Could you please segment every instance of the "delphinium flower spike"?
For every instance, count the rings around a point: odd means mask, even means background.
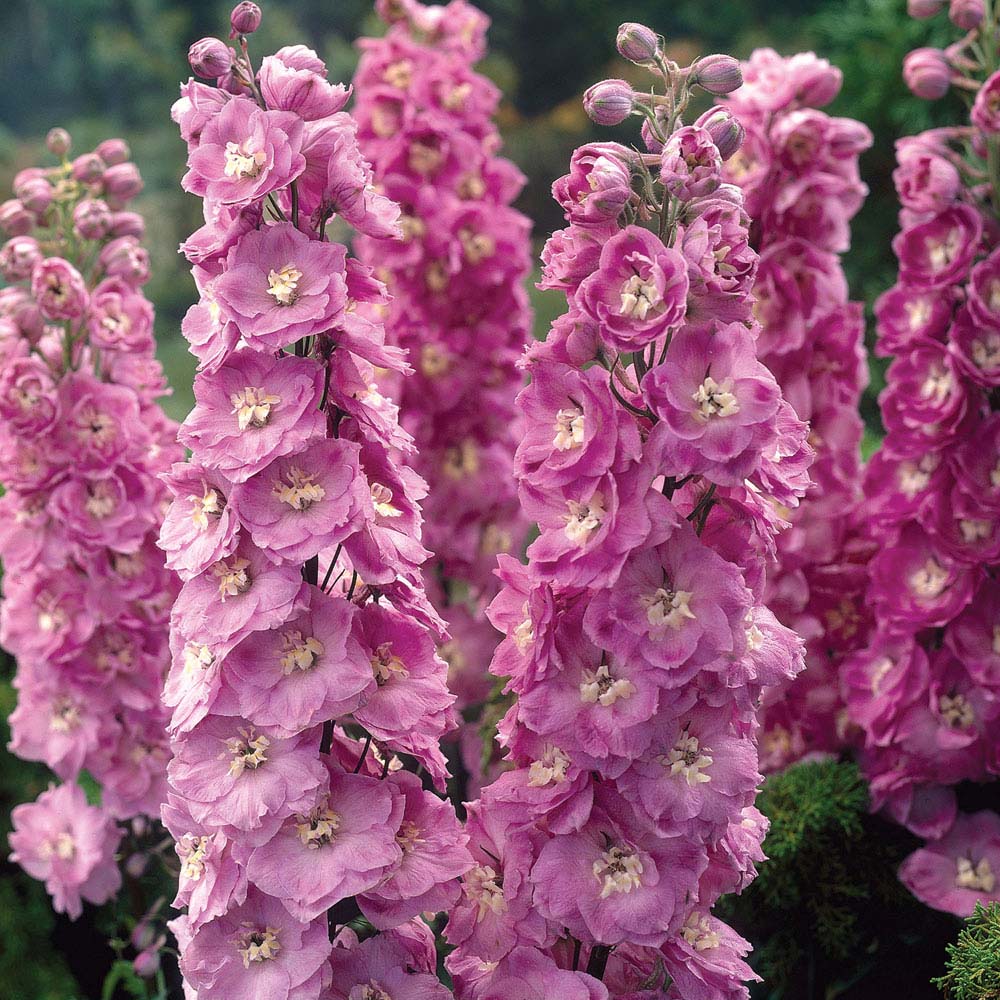
[[[166,690],[174,752],[164,819],[175,838],[181,868],[177,904],[188,911],[174,922],[186,982],[201,1000],[249,995],[274,1000],[391,995],[449,996],[435,978],[432,932],[417,915],[449,907],[471,862],[454,809],[422,784],[418,771],[440,788],[448,775],[438,740],[455,725],[446,665],[434,651],[446,632],[423,591],[420,501],[427,489],[413,470],[413,439],[398,425],[396,407],[376,385],[375,369],[408,372],[404,351],[387,345],[378,314],[388,301],[383,284],[327,232],[332,218],[369,236],[383,237],[397,230],[398,207],[373,188],[371,170],[358,148],[355,120],[343,111],[351,91],[327,80],[325,64],[305,45],[288,46],[252,66],[247,35],[261,22],[257,6],[242,2],[231,14],[237,49],[206,64],[217,39],[193,47],[192,66],[217,78],[217,87],[189,80],[173,113],[190,150],[184,188],[204,198],[206,224],[183,245],[201,295],[183,325],[199,364],[194,406],[180,433],[193,458],[174,467],[168,480],[174,497],[161,538],[169,563],[184,580],[172,617],[173,664]]]
[[[183,452],[175,443],[176,428],[156,404],[167,389],[154,353],[153,308],[141,290],[149,275],[142,217],[127,207],[143,185],[125,142],[112,138],[72,159],[69,133],[53,128],[46,143],[59,164],[26,168],[14,177],[14,197],[0,205],[0,225],[8,237],[0,253],[0,475],[0,559],[4,565],[0,641],[16,660],[17,706],[11,716],[11,750],[22,758],[46,763],[64,783],[13,809],[12,858],[46,884],[57,910],[79,917],[83,900],[102,904],[114,895],[122,883],[116,855],[122,854],[135,875],[156,843],[160,805],[165,798],[168,746],[160,694],[168,662],[168,613],[177,588],[155,544],[167,496],[158,476]],[[84,770],[100,787],[100,805],[88,805],[80,779]]]
[[[874,613],[875,630],[866,647],[844,665],[842,683],[850,715],[865,735],[861,759],[876,807],[929,842],[901,865],[901,880],[927,904],[961,915],[972,914],[976,900],[1000,899],[1000,817],[995,810],[961,811],[956,785],[994,780],[1000,771],[1000,633],[997,626],[1000,603],[1000,425],[996,390],[1000,383],[1000,123],[995,96],[1000,88],[996,10],[990,2],[983,17],[962,40],[933,56],[944,64],[943,88],[930,87],[931,50],[917,50],[907,57],[903,74],[918,97],[941,97],[952,82],[972,98],[970,123],[930,130],[897,142],[896,189],[902,205],[899,233],[892,244],[899,263],[898,282],[877,301],[878,354],[893,357],[879,403],[887,437],[867,469],[864,486],[869,533],[875,546],[867,600]]]
[[[709,998],[746,996],[746,942],[712,915],[714,901],[752,879],[766,822],[755,809],[757,704],[762,689],[801,670],[801,641],[773,617],[761,600],[783,510],[795,505],[808,483],[806,429],[757,355],[752,289],[757,263],[739,188],[723,182],[723,159],[739,146],[738,128],[715,128],[714,110],[687,126],[680,123],[697,88],[722,94],[740,85],[739,63],[717,54],[683,68],[669,59],[652,30],[632,23],[619,30],[619,50],[652,73],[647,93],[612,80],[589,89],[584,105],[599,123],[642,117],[645,153],[611,142],[588,144],[573,153],[570,172],[553,186],[569,224],[545,246],[543,285],[564,291],[569,309],[525,359],[531,385],[519,396],[526,427],[515,458],[522,506],[540,528],[525,565],[501,558],[502,588],[489,612],[504,636],[491,666],[517,698],[499,729],[512,767],[470,804],[467,829],[476,863],[445,931],[455,950],[447,960],[459,997],[617,997]]]
[[[500,97],[498,89],[472,67],[484,54],[488,18],[464,0],[454,0],[446,6],[425,6],[415,0],[384,0],[376,6],[390,26],[384,37],[361,40],[362,57],[354,80],[360,144],[384,193],[402,206],[402,239],[359,239],[356,252],[386,282],[392,297],[385,319],[388,340],[408,350],[416,372],[398,385],[400,420],[418,445],[414,468],[429,482],[425,504],[425,541],[436,557],[425,578],[428,590],[452,637],[440,652],[449,661],[451,687],[466,720],[459,733],[470,798],[477,793],[483,753],[479,707],[486,703],[493,687],[486,668],[499,637],[482,613],[499,586],[493,572],[498,553],[520,553],[527,529],[517,500],[512,458],[520,432],[514,399],[524,379],[516,364],[530,335],[531,314],[523,284],[530,265],[530,223],[510,206],[525,181],[515,165],[496,155],[501,141],[492,120]]]

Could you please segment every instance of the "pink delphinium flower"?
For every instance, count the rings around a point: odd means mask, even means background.
[[[544,283],[565,292],[569,311],[525,357],[531,384],[520,396],[527,425],[515,460],[522,505],[541,529],[524,566],[505,558],[497,571],[503,587],[490,606],[491,621],[505,634],[491,667],[516,697],[497,729],[511,769],[481,791],[466,828],[477,867],[467,874],[445,933],[454,950],[446,960],[459,998],[562,995],[583,1000],[650,995],[639,984],[677,967],[695,996],[746,996],[745,943],[710,915],[715,900],[752,879],[765,826],[752,806],[758,781],[757,706],[767,684],[785,683],[801,669],[801,640],[775,620],[762,602],[781,514],[771,502],[793,508],[808,486],[806,429],[759,358],[751,291],[757,263],[740,192],[723,181],[721,152],[706,129],[664,134],[665,118],[644,126],[648,155],[606,143],[585,147],[555,190],[570,226],[549,240]],[[796,70],[802,83],[823,91],[823,69],[808,63]],[[678,66],[673,103],[683,109],[689,98],[689,80]],[[624,953],[637,971],[629,980],[611,965]],[[607,180],[610,201],[589,203],[594,192]],[[662,218],[656,234],[639,222]],[[620,197],[626,174],[631,194]]]
[[[844,653],[863,644],[871,623],[862,599],[858,569],[868,553],[860,538],[860,443],[862,426],[856,410],[867,379],[860,308],[848,300],[848,289],[837,253],[847,249],[850,219],[860,207],[867,190],[859,178],[858,157],[873,141],[867,129],[855,120],[832,117],[820,109],[840,90],[840,72],[809,53],[784,59],[770,50],[757,50],[742,67],[746,85],[725,97],[725,106],[742,121],[748,137],[743,150],[724,164],[723,175],[743,189],[755,223],[755,248],[762,254],[754,291],[754,314],[761,326],[757,350],[800,419],[810,422],[809,442],[817,454],[809,473],[812,487],[801,504],[787,515],[793,527],[777,537],[779,564],[768,578],[767,601],[780,620],[807,639],[807,670],[786,690],[776,686],[765,700],[766,769],[782,768],[803,752],[836,751],[844,746],[843,705],[838,693],[837,666]],[[928,166],[911,160],[908,186],[928,188]],[[905,299],[893,305],[907,326],[920,307]],[[935,172],[935,188],[946,190],[950,177],[945,169]],[[925,303],[928,320],[939,308],[936,297]]]
[[[378,4],[378,11],[390,27],[383,37],[360,40],[361,58],[354,80],[359,143],[384,194],[400,204],[399,233],[377,232],[367,220],[377,213],[378,205],[351,205],[347,217],[367,235],[358,241],[358,254],[385,279],[394,299],[384,311],[389,343],[408,349],[414,372],[399,388],[400,419],[418,446],[411,465],[427,480],[426,539],[437,560],[426,578],[434,604],[447,621],[470,612],[479,627],[468,632],[485,641],[467,642],[465,635],[453,635],[450,647],[470,690],[486,678],[488,639],[495,634],[484,617],[484,607],[497,590],[493,570],[497,554],[519,551],[527,530],[513,483],[512,456],[518,438],[519,416],[513,400],[524,378],[516,364],[530,335],[531,311],[522,285],[530,266],[529,220],[510,207],[525,182],[515,165],[499,156],[500,138],[493,120],[501,93],[472,67],[485,54],[488,19],[473,4],[458,0],[441,7],[405,0],[400,4]],[[333,157],[327,186],[337,205],[355,201],[350,174],[334,177],[333,169],[344,157]],[[479,698],[469,701],[461,686],[458,706],[473,711],[457,738],[475,740]],[[617,170],[618,187],[609,176],[603,211],[627,189]],[[473,759],[472,783],[478,783],[479,762]],[[597,185],[601,167],[588,171]],[[589,210],[601,212],[596,195]]]
[[[123,210],[143,185],[121,139],[100,145],[115,161],[94,152],[66,161],[67,134],[59,132],[61,166],[26,168],[13,181],[22,205],[13,236],[0,250],[0,266],[7,284],[0,301],[0,482],[4,490],[0,553],[4,568],[0,641],[17,662],[17,706],[11,714],[11,751],[25,759],[43,761],[67,784],[48,790],[35,803],[14,809],[13,856],[29,873],[45,881],[57,909],[78,918],[82,899],[101,904],[115,896],[122,882],[114,852],[127,829],[134,837],[136,863],[147,861],[141,831],[152,833],[165,793],[165,714],[158,696],[168,664],[167,617],[177,587],[152,542],[163,518],[166,492],[158,477],[180,456],[173,425],[156,405],[166,386],[154,356],[153,309],[140,287],[148,277],[140,216]],[[100,788],[100,806],[90,806],[77,782],[84,769]]]
[[[184,582],[172,612],[172,665],[165,691],[174,758],[168,768],[171,796],[163,816],[176,840],[182,876],[176,903],[188,912],[173,923],[187,990],[207,998],[241,994],[277,1000],[318,1000],[337,987],[328,928],[369,911],[381,932],[408,939],[402,928],[418,913],[450,905],[472,861],[452,808],[403,769],[424,766],[440,789],[449,775],[438,740],[456,724],[446,665],[434,652],[448,637],[423,590],[420,502],[427,487],[407,464],[416,453],[390,398],[375,383],[375,366],[399,374],[409,371],[403,352],[388,344],[381,320],[389,301],[381,281],[325,231],[331,216],[383,237],[391,233],[396,207],[378,191],[358,146],[355,121],[341,111],[349,90],[327,81],[325,64],[306,46],[289,46],[264,59],[257,75],[242,44],[225,91],[189,82],[173,111],[190,151],[185,187],[205,198],[205,225],[184,245],[201,297],[183,325],[199,361],[194,410],[180,431],[193,459],[172,469],[167,481],[173,496],[160,541]],[[399,983],[419,989],[426,979],[399,962]],[[386,983],[397,990],[395,958],[386,958]],[[238,7],[233,28],[250,16]],[[254,79],[251,97],[239,80]]]
[[[978,173],[992,139],[996,81],[963,54],[967,46],[996,46],[997,26],[970,24],[970,34],[949,49],[947,58],[961,61],[966,85],[979,87],[969,125],[931,130],[898,142],[895,180],[903,208],[893,248],[899,260],[899,283],[879,300],[879,354],[894,356],[880,400],[886,437],[870,465],[864,482],[871,550],[865,599],[875,618],[876,632],[867,649],[848,660],[842,681],[851,721],[860,728],[862,766],[871,785],[873,806],[929,842],[899,869],[904,884],[927,905],[962,915],[971,914],[976,899],[994,899],[996,810],[967,815],[958,811],[957,783],[995,781],[1000,769],[996,753],[998,676],[995,669],[996,567],[1000,557],[997,495],[998,437],[991,401],[1000,373],[996,360],[997,233],[993,222],[997,193]],[[912,84],[928,87],[932,68],[927,50],[917,50],[906,62]]]

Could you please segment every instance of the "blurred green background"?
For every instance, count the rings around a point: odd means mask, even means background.
[[[614,50],[615,27],[624,19],[646,22],[665,35],[676,59],[689,60],[699,53],[722,50],[744,57],[756,46],[769,45],[786,54],[811,48],[843,68],[846,85],[830,112],[860,118],[874,131],[876,142],[861,164],[872,195],[854,224],[854,247],[846,262],[854,295],[870,304],[895,279],[890,240],[896,228],[896,205],[891,183],[894,139],[934,124],[959,120],[964,110],[946,101],[931,107],[912,98],[901,84],[899,70],[904,53],[919,44],[946,44],[955,34],[943,17],[930,24],[907,19],[904,0],[614,0],[485,0],[481,5],[493,19],[490,55],[481,67],[506,94],[500,118],[507,153],[529,177],[519,206],[534,220],[537,245],[562,219],[548,192],[552,180],[564,172],[571,149],[597,132],[581,111],[579,94],[591,81],[627,72]],[[146,215],[155,274],[147,289],[156,306],[160,352],[175,393],[165,406],[179,420],[190,408],[193,365],[179,332],[179,321],[194,297],[194,287],[176,247],[200,223],[199,202],[179,190],[186,151],[168,114],[180,81],[189,77],[185,51],[196,38],[224,32],[231,3],[199,0],[6,0],[0,6],[0,191],[6,192],[16,170],[46,160],[42,139],[53,124],[69,128],[77,153],[114,134],[128,139],[147,186],[136,207]],[[87,951],[100,948],[99,920],[89,912],[75,929],[50,916],[42,888],[3,863],[0,886],[0,994],[13,1000],[61,1000],[73,996],[100,996],[99,983],[89,976]],[[329,65],[331,79],[349,79],[355,65],[354,37],[379,31],[370,0],[264,0],[264,26],[251,42],[256,59],[281,45],[302,42],[316,48]],[[44,768],[30,767],[0,754],[0,836],[5,841],[11,804],[36,796],[47,780]],[[559,294],[534,292],[540,334],[562,306]],[[878,365],[865,405],[871,444],[879,440],[874,394],[881,382]],[[12,708],[11,688],[1,684],[0,715]],[[0,661],[0,671],[9,681],[11,664]]]

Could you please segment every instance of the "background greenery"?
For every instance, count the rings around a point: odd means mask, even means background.
[[[595,79],[627,72],[614,50],[614,30],[623,19],[647,22],[665,35],[676,59],[686,60],[706,51],[725,51],[746,57],[755,46],[771,45],[786,55],[810,47],[843,68],[846,86],[831,111],[860,118],[872,128],[877,141],[861,165],[872,195],[854,225],[855,245],[846,262],[854,294],[868,304],[894,280],[890,240],[896,228],[896,206],[891,183],[894,139],[940,122],[957,120],[963,111],[947,102],[930,106],[912,99],[900,83],[899,69],[904,53],[917,45],[950,40],[953,32],[942,17],[931,25],[907,19],[904,0],[653,0],[484,0],[480,5],[492,16],[491,53],[482,68],[505,92],[500,122],[508,153],[529,176],[520,207],[535,221],[537,242],[562,222],[548,187],[564,170],[571,150],[595,132],[580,108],[579,92]],[[179,191],[185,151],[168,114],[180,81],[189,75],[185,55],[190,42],[227,26],[230,2],[219,0],[10,0],[0,5],[0,193],[18,169],[44,160],[42,138],[57,123],[70,129],[78,153],[113,134],[127,138],[147,185],[137,208],[146,215],[155,276],[147,289],[157,308],[160,352],[175,392],[166,407],[179,420],[190,408],[193,365],[178,331],[180,320],[194,296],[194,286],[175,247],[200,223],[198,202]],[[73,996],[100,996],[98,970],[110,960],[99,933],[108,916],[89,913],[73,927],[50,916],[43,890],[4,862],[0,867],[0,991],[12,1000],[61,1000]],[[320,51],[336,80],[350,78],[356,58],[351,39],[378,29],[368,0],[264,0],[264,25],[252,44],[257,57],[286,43],[305,42]],[[36,796],[48,780],[44,768],[32,768],[0,754],[0,834],[4,841],[11,804]],[[560,295],[534,293],[540,334],[562,305]],[[881,383],[878,366],[865,405],[872,446],[879,438],[874,393]],[[9,663],[0,663],[0,715],[6,716],[13,704]],[[935,995],[930,986],[908,996]]]

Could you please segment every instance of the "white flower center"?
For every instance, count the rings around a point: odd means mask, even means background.
[[[908,325],[911,332],[915,332],[926,324],[930,318],[932,311],[932,304],[927,298],[919,298],[905,303],[904,310],[907,315]]]
[[[638,856],[629,850],[616,847],[612,847],[602,853],[601,858],[593,863],[592,872],[601,886],[600,898],[604,899],[615,893],[629,893],[642,885],[643,865]]]
[[[227,749],[219,758],[224,760],[227,755],[232,757],[229,767],[229,774],[234,777],[238,777],[243,774],[245,770],[255,770],[268,760],[266,753],[270,745],[270,740],[264,735],[255,736],[253,727],[245,730],[240,728],[240,736],[228,738],[225,742]]]
[[[641,322],[645,320],[649,312],[661,304],[662,300],[655,285],[645,281],[638,275],[632,275],[624,283],[621,288],[620,299],[620,315],[634,318]]]
[[[909,587],[918,597],[928,600],[932,600],[938,597],[944,590],[947,585],[949,573],[932,557],[928,557],[924,564],[909,575],[908,580]]]
[[[252,585],[252,578],[249,571],[250,563],[246,558],[236,556],[227,561],[223,559],[216,562],[212,567],[212,572],[218,581],[218,588],[221,602],[225,602],[227,598],[246,593]]]
[[[39,846],[39,856],[44,859],[58,858],[63,861],[70,861],[75,856],[75,841],[69,832],[64,831],[43,839]]]
[[[566,776],[570,761],[569,756],[559,748],[551,745],[546,745],[541,758],[532,762],[529,768],[528,787],[544,787],[553,783],[557,784],[566,780]]]
[[[192,494],[187,498],[191,505],[191,518],[199,530],[204,531],[209,528],[209,516],[220,517],[225,507],[225,499],[213,488],[206,486],[202,495]]]
[[[566,523],[564,531],[569,540],[581,547],[585,545],[592,534],[600,528],[603,519],[607,513],[603,505],[603,495],[597,491],[588,502],[567,500],[568,514],[563,516]]]
[[[971,345],[971,353],[973,361],[978,368],[983,370],[995,368],[1000,364],[1000,335],[991,331],[973,341]]]
[[[956,872],[955,883],[956,887],[970,889],[981,892],[992,893],[996,883],[995,876],[988,860],[984,857],[974,866],[970,858],[961,857],[956,860]]]
[[[463,876],[463,891],[467,898],[478,905],[477,920],[482,920],[488,911],[499,916],[507,911],[507,905],[503,895],[502,885],[495,870],[487,865],[477,865]]]
[[[377,482],[373,482],[370,488],[374,510],[379,516],[390,518],[402,516],[402,511],[392,503],[393,493],[389,487]]]
[[[949,231],[943,240],[935,240],[928,238],[926,243],[928,258],[932,271],[937,272],[945,269],[956,257],[962,246],[961,231],[957,227]]]
[[[281,402],[280,396],[268,393],[261,388],[245,387],[242,391],[232,394],[231,401],[233,407],[232,411],[238,418],[238,425],[240,430],[245,430],[250,427],[261,428],[267,425],[271,412],[271,408]]]
[[[325,498],[325,490],[314,481],[319,473],[305,471],[294,465],[285,474],[284,478],[287,482],[280,479],[276,480],[272,490],[272,495],[297,511],[304,511],[309,509],[313,504]]]
[[[636,692],[634,684],[626,678],[615,678],[611,675],[608,665],[602,663],[596,671],[584,670],[582,681],[579,686],[581,700],[586,703],[598,703],[604,707],[610,707],[619,699],[626,700]]]
[[[927,376],[921,386],[920,394],[923,399],[933,401],[936,406],[942,404],[951,392],[954,382],[952,374],[940,365],[935,365],[928,372]]]
[[[361,986],[360,992],[358,995],[358,1000],[394,1000],[381,986],[378,982],[373,979],[366,984]],[[352,989],[352,996],[354,992]]]
[[[306,816],[297,816],[296,830],[302,843],[311,850],[315,850],[332,842],[341,824],[341,818],[337,813],[330,809],[327,802],[316,807]]]
[[[714,417],[726,417],[736,414],[740,409],[738,401],[732,392],[733,382],[732,378],[725,378],[721,383],[717,383],[711,376],[707,376],[692,397],[699,409],[695,415],[704,421]]]
[[[652,595],[647,595],[642,599],[647,608],[647,619],[650,625],[659,627],[664,626],[677,630],[683,627],[685,621],[696,619],[695,614],[690,610],[689,603],[693,595],[693,592],[667,590],[659,587]]]
[[[259,174],[267,159],[266,153],[262,150],[252,151],[247,148],[247,142],[238,144],[229,140],[226,144],[225,153],[225,166],[224,171],[226,176],[238,180],[255,177]]]
[[[701,746],[699,740],[685,731],[681,734],[673,747],[665,755],[661,755],[658,760],[661,765],[669,769],[671,775],[681,775],[690,786],[711,782],[711,775],[703,772],[712,765],[713,761],[710,750]]]
[[[878,695],[883,681],[895,665],[895,661],[886,656],[876,661],[873,665],[870,683],[870,689],[873,695]]]
[[[88,495],[84,505],[88,514],[95,519],[100,520],[110,516],[115,511],[117,504],[114,494],[108,484],[103,481],[98,481],[88,486]]]
[[[303,276],[302,272],[291,264],[287,264],[278,270],[270,270],[268,276],[268,285],[267,294],[274,297],[276,304],[286,306],[293,304],[298,299],[298,284]]]
[[[395,839],[405,854],[411,853],[416,849],[418,845],[426,842],[425,838],[421,837],[422,829],[410,820],[405,820],[401,825]]]
[[[184,672],[190,674],[206,670],[214,664],[215,658],[207,645],[187,642],[183,651]]]
[[[522,608],[523,613],[527,616],[513,629],[513,638],[519,652],[523,653],[535,641],[535,631],[527,602],[526,601]]]
[[[185,834],[177,843],[177,853],[182,860],[181,873],[183,878],[193,881],[198,881],[204,872],[205,861],[209,840],[208,836],[195,836],[191,834]]]
[[[467,438],[458,445],[448,447],[445,451],[442,466],[444,473],[450,478],[457,481],[475,475],[480,467],[480,460],[478,447],[474,441]]]
[[[468,229],[462,229],[459,233],[459,238],[463,246],[464,254],[469,264],[475,266],[495,255],[496,251],[496,242],[489,234],[476,233]]]
[[[375,679],[378,686],[382,686],[394,678],[405,678],[409,676],[408,671],[403,660],[393,654],[391,642],[385,642],[376,648],[371,659],[371,663]]]
[[[960,518],[958,521],[959,528],[964,541],[970,543],[988,538],[992,529],[992,522],[980,519]]]
[[[708,915],[692,912],[682,930],[682,935],[687,943],[697,951],[711,950],[719,946],[720,942],[719,935],[711,929]]]
[[[960,693],[955,693],[950,695],[942,695],[939,701],[939,713],[942,719],[950,726],[955,729],[967,729],[975,724],[975,713],[971,704],[965,696]]]
[[[923,461],[919,464],[909,461],[904,461],[898,466],[897,479],[900,491],[911,501],[928,487],[933,468],[927,468],[927,463]]]
[[[287,676],[297,671],[308,671],[315,666],[318,658],[325,652],[325,648],[319,640],[313,637],[304,637],[300,631],[296,630],[282,632],[281,639],[282,654],[280,661],[283,675]]]
[[[552,444],[557,450],[564,451],[578,448],[583,445],[585,430],[585,419],[582,410],[578,407],[561,408],[556,414],[555,433]]]
[[[80,724],[80,714],[78,706],[66,696],[58,696],[51,704],[49,725],[50,731],[65,733],[73,730]]]
[[[237,936],[236,941],[237,951],[241,955],[244,967],[248,969],[251,963],[256,963],[274,959],[281,949],[276,928],[260,928],[246,929]]]

